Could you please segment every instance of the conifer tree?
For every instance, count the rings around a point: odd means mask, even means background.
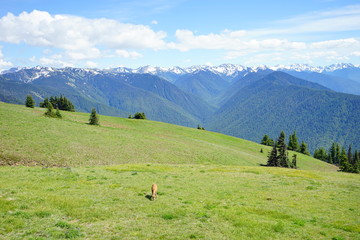
[[[350,143],[347,154],[348,162],[353,165],[353,161],[352,150],[351,144]]]
[[[26,107],[33,108],[35,107],[35,103],[31,95],[27,95],[25,105]]]
[[[328,161],[329,157],[327,155],[326,151],[322,146],[320,149],[316,149],[313,156],[314,158],[324,161]]]
[[[277,142],[278,150],[278,157],[279,165],[282,167],[290,167],[290,163],[288,158],[287,147],[285,141],[285,134],[283,130],[280,134],[280,135]]]
[[[334,163],[337,164],[341,163],[340,162],[340,145],[336,143],[335,154],[335,159]]]
[[[282,131],[277,141],[273,145],[272,151],[270,153],[268,157],[267,165],[265,166],[285,167],[289,168],[290,167],[296,167],[296,158],[295,156],[295,161],[292,163],[289,161],[287,147],[285,141],[285,133]]]
[[[267,134],[265,134],[261,141],[261,144],[269,146],[273,146],[274,142]]]
[[[310,153],[309,153],[307,144],[303,141],[302,142],[300,146],[300,153],[302,153],[306,155],[310,155]]]
[[[267,134],[265,134],[261,141],[262,146],[263,145],[267,145],[269,137]]]
[[[47,106],[47,110],[44,114],[45,116],[50,117],[54,117],[56,116],[53,110],[54,109],[52,104],[50,101]]]
[[[294,131],[294,132],[291,136],[290,134],[288,148],[290,150],[296,151],[299,151],[299,146],[298,139],[296,135],[296,131]]]
[[[276,144],[274,143],[272,150],[270,153],[268,157],[267,166],[271,166],[278,167],[279,165],[277,150]]]
[[[353,172],[352,166],[348,161],[346,152],[344,147],[342,147],[339,157],[339,163],[340,171],[349,172]]]
[[[360,151],[359,153],[356,149],[355,151],[354,156],[354,164],[353,164],[355,172],[358,173],[360,172]]]
[[[49,103],[49,99],[47,98],[45,98],[43,102],[40,102],[39,106],[42,108],[47,108]]]
[[[93,108],[91,114],[90,113],[89,124],[92,125],[99,125],[99,119],[95,108]]]
[[[146,119],[146,116],[144,112],[140,113],[141,112],[137,112],[136,114],[135,112],[134,119]]]

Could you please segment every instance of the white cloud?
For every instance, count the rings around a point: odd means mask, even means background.
[[[3,59],[4,57],[4,56],[1,49],[2,48],[0,45],[0,73],[3,70],[8,69],[14,66],[13,65],[11,62],[10,62]]]
[[[158,21],[157,20],[153,20],[152,22],[151,20],[151,24],[156,25],[158,24]]]
[[[75,60],[98,58],[101,54],[101,49],[112,49],[116,50],[131,49],[163,49],[166,45],[163,39],[167,36],[163,31],[156,32],[147,26],[121,23],[117,21],[108,19],[89,19],[75,16],[65,15],[52,15],[47,12],[35,10],[29,13],[23,12],[18,17],[10,13],[0,19],[0,41],[11,43],[24,43],[35,46],[55,48],[64,50],[68,57]]]
[[[330,49],[347,48],[351,48],[360,49],[360,41],[354,38],[349,38],[345,39],[331,40],[326,41],[316,42],[312,43],[311,46],[312,48],[321,49]]]
[[[324,32],[338,32],[360,30],[360,4],[355,5],[345,6],[341,8],[329,10],[312,12],[307,14],[305,14],[276,22],[276,24],[284,25],[282,28],[274,29],[266,29],[254,31],[254,33],[266,35],[269,34],[297,34],[301,33]]]
[[[119,56],[124,58],[128,58],[135,59],[143,56],[139,53],[135,51],[118,50],[117,50],[114,52]]]
[[[306,44],[302,42],[292,42],[285,39],[279,39],[273,38],[260,40],[254,39],[249,40],[242,37],[246,36],[246,31],[232,31],[226,30],[219,34],[212,33],[207,35],[194,35],[193,31],[187,30],[177,30],[175,34],[177,39],[177,43],[169,44],[169,47],[183,51],[187,51],[193,49],[212,49],[233,50],[250,52],[255,51],[272,50],[276,49],[280,51],[285,51],[289,49],[302,49],[306,48]]]
[[[96,62],[90,61],[86,61],[85,66],[91,68],[96,68],[98,65]]]
[[[75,67],[75,64],[71,62],[68,62],[63,60],[63,56],[59,54],[54,55],[49,57],[43,57],[39,59],[40,64],[46,66],[63,67]]]

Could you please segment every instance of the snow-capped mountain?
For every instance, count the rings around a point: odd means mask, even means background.
[[[127,73],[150,74],[159,76],[171,82],[175,82],[180,77],[186,74],[193,74],[202,71],[207,71],[218,75],[231,82],[237,78],[245,76],[249,73],[261,71],[279,71],[292,72],[325,73],[331,75],[333,74],[339,76],[339,71],[346,70],[354,70],[360,73],[360,65],[354,65],[350,63],[340,63],[322,67],[318,66],[313,66],[306,64],[279,65],[273,66],[268,66],[264,65],[252,67],[248,67],[237,64],[222,64],[218,66],[198,65],[183,68],[176,66],[167,68],[165,67],[143,66],[135,69],[125,67],[121,67],[105,69],[81,68],[74,68],[68,67],[64,68],[42,67],[43,66],[29,67],[17,67],[6,70],[0,73],[1,75],[12,74],[16,73],[19,80],[26,82],[30,82],[39,78],[49,76],[52,74],[62,72],[74,72],[85,75],[88,74],[112,74]]]

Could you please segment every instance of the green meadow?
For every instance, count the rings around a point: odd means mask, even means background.
[[[86,124],[90,114],[62,112],[63,120],[43,117],[44,109],[32,109],[0,102],[0,194],[0,239],[336,239],[360,239],[360,175],[338,172],[336,167],[298,153],[298,169],[290,169],[261,167],[266,161],[269,148],[249,141],[211,132],[177,126],[158,122],[100,116],[100,127]],[[156,182],[159,188],[158,197],[154,202],[149,200],[151,184]]]

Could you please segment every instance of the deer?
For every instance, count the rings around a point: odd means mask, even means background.
[[[152,201],[156,199],[155,198],[157,197],[157,192],[158,188],[156,184],[153,184],[151,188],[152,193],[151,198]]]

